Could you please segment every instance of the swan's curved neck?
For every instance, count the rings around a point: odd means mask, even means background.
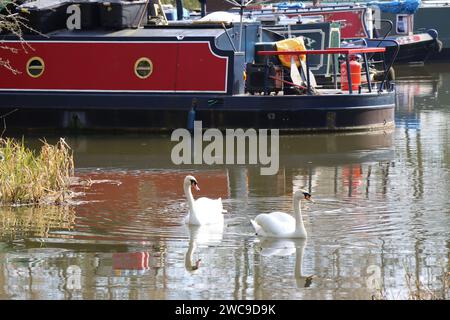
[[[196,244],[194,240],[191,240],[189,244],[189,246],[185,256],[185,266],[186,270],[191,271],[195,270],[195,266],[192,262],[193,252],[194,252],[196,248]]]
[[[301,202],[299,197],[294,197],[293,202],[294,211],[294,215],[296,223],[296,231],[303,230],[305,229],[301,211],[301,207],[300,202]]]
[[[302,277],[302,264],[303,258],[304,248],[303,246],[300,248],[296,247],[296,252],[295,271],[295,277],[298,279]]]
[[[192,193],[192,191],[190,185],[185,185],[184,188],[184,192],[187,199],[190,213],[192,216],[194,213],[194,199]]]
[[[295,277],[297,285],[297,287],[301,288],[305,287],[306,281],[305,277],[302,274],[302,264],[303,258],[304,246],[299,247],[296,248],[296,252],[295,271]]]

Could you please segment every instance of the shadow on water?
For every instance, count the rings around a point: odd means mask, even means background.
[[[103,135],[67,136],[67,142],[73,147],[77,176],[92,181],[90,185],[76,187],[81,195],[70,209],[73,215],[58,215],[50,210],[39,213],[18,213],[6,208],[0,209],[2,220],[0,227],[0,298],[61,299],[368,299],[379,292],[388,298],[405,298],[411,293],[404,276],[411,272],[412,278],[430,289],[448,294],[439,276],[448,272],[450,251],[450,149],[448,124],[450,119],[450,70],[428,67],[421,70],[415,69],[397,84],[396,128],[392,131],[354,134],[335,134],[280,136],[279,171],[273,176],[260,176],[260,165],[174,165],[169,157],[174,144],[168,136],[132,135]],[[292,195],[299,187],[308,189],[317,203],[303,207],[305,225],[309,235],[307,242],[262,240],[256,237],[249,220],[262,212],[281,211],[292,212]],[[189,227],[182,223],[187,212],[182,182],[187,172],[195,175],[202,190],[193,196],[222,197],[227,213],[223,230]],[[38,147],[38,137],[26,135],[26,142]],[[425,72],[420,81],[411,81],[421,73]],[[55,137],[45,137],[51,142]],[[34,227],[29,221],[37,221]]]

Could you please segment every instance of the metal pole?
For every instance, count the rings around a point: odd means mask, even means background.
[[[333,69],[334,81],[335,89],[337,89],[337,76],[336,59],[335,54],[332,54],[333,63],[332,61]]]
[[[367,54],[365,53],[363,53],[364,62],[364,66],[366,74],[366,75],[368,86],[369,91],[371,94],[372,90],[372,86],[370,78],[369,69],[367,58]]]
[[[349,55],[347,53],[346,55],[346,60],[347,76],[349,89],[349,93],[352,94],[353,92],[352,85],[351,72],[349,59]]]
[[[239,52],[241,52],[242,42],[242,37],[243,21],[244,3],[245,0],[241,0],[240,15],[240,24],[239,41]]]
[[[149,0],[147,0],[146,4],[145,5],[144,9],[142,13],[138,24],[138,28],[140,28],[142,21],[144,17],[147,13],[149,2]],[[148,23],[148,16],[147,19],[146,23]]]
[[[201,8],[201,17],[204,17],[206,14],[206,1],[208,0],[200,0]]]
[[[383,65],[384,75],[386,75],[388,70],[387,69],[386,61],[385,56],[385,52],[382,52],[381,54]],[[384,85],[386,77],[384,77],[384,78],[380,85],[378,92],[382,92],[384,89]]]
[[[306,70],[307,76],[306,74],[307,82],[307,89],[309,96],[311,93],[310,78],[309,61],[307,53],[306,55],[305,53]],[[299,62],[300,60],[300,55],[299,57]]]
[[[236,48],[233,42],[233,41],[230,36],[225,26],[224,22],[222,22],[222,26],[232,47],[233,47],[233,51],[236,52]]]
[[[176,5],[177,19],[178,21],[183,20],[183,0],[176,0]]]

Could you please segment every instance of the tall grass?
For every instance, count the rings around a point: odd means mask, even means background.
[[[69,189],[72,178],[74,174],[74,168],[73,155],[70,148],[62,137],[55,145],[51,145],[44,141],[40,151],[38,154],[24,145],[24,140],[20,141],[10,138],[0,138],[0,205],[23,204],[58,204],[62,203],[69,197],[71,193]]]

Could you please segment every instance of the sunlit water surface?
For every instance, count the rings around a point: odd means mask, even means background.
[[[91,181],[91,185],[77,188],[81,194],[73,205],[53,208],[4,208],[0,210],[0,299],[335,299],[408,298],[421,287],[422,296],[448,297],[450,244],[450,93],[450,68],[437,65],[424,68],[404,69],[404,80],[397,83],[398,99],[395,129],[390,132],[285,136],[280,137],[280,170],[276,176],[261,176],[259,166],[174,166],[170,160],[172,144],[169,136],[129,135],[108,135],[68,136],[67,140],[74,150],[77,176]],[[249,220],[259,213],[280,210],[292,212],[292,192],[303,187],[309,189],[317,203],[302,205],[308,237],[307,241],[298,240],[270,241],[256,238]],[[186,227],[183,222],[187,210],[181,182],[188,172],[196,175],[201,189],[195,196],[221,197],[228,212],[223,229]],[[37,136],[25,139],[38,147]]]

